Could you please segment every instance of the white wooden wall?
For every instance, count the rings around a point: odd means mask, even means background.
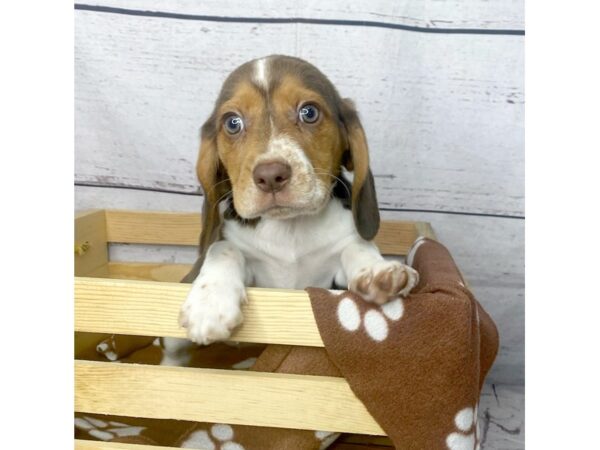
[[[449,247],[480,300],[500,326],[501,350],[488,382],[520,390],[524,382],[524,181],[523,0],[351,0],[287,2],[268,0],[250,2],[171,0],[108,0],[76,6],[75,19],[75,189],[77,209],[113,207],[155,210],[201,211],[202,200],[194,173],[200,126],[208,116],[223,79],[231,70],[249,59],[274,53],[295,55],[313,62],[335,83],[342,95],[355,99],[370,143],[372,165],[384,218],[430,221],[442,242]],[[192,262],[193,250],[120,247],[111,250],[114,257]],[[316,19],[311,23],[268,23],[272,19]],[[175,13],[176,17],[148,12]]]

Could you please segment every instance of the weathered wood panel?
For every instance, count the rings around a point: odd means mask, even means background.
[[[273,53],[294,54],[312,61],[331,78],[342,94],[356,99],[371,145],[373,165],[381,207],[474,212],[515,215],[523,215],[523,36],[434,35],[377,28],[282,24],[233,24],[140,17],[83,11],[76,11],[76,183],[120,185],[189,192],[198,190],[193,169],[196,157],[199,126],[208,115],[224,77],[239,64],[251,58]]]
[[[481,436],[481,450],[525,450],[525,395],[523,386],[514,386],[496,385],[489,383],[483,387],[478,412]]]
[[[428,28],[508,29],[524,29],[524,9],[522,0],[498,0],[484,1],[462,0],[374,0],[367,2],[363,0],[352,0],[329,2],[310,0],[299,2],[272,0],[262,0],[258,2],[237,2],[214,0],[198,2],[194,0],[108,0],[99,2],[83,2],[92,5],[103,5],[122,8],[183,13],[187,14],[225,16],[269,18],[286,17],[343,20],[358,20],[399,23],[407,25]]]
[[[193,169],[197,152],[199,126],[208,115],[222,81],[229,71],[248,59],[274,53],[294,54],[312,61],[328,75],[343,94],[356,100],[369,138],[380,203],[382,208],[463,212],[479,214],[522,216],[524,211],[523,164],[523,36],[433,34],[359,26],[290,24],[232,23],[139,17],[76,11],[76,63],[76,183],[136,187],[150,191],[77,186],[76,209],[119,208],[200,212],[202,198],[195,195],[173,195],[156,190],[195,193],[198,188]],[[500,354],[490,376],[484,392],[480,406],[485,449],[523,449],[523,387],[524,374],[523,220],[443,214],[384,212],[386,219],[430,221],[442,242],[449,247],[478,297],[499,325],[501,337]],[[524,29],[523,0],[430,0],[303,2],[281,2],[266,0],[251,3],[179,0],[108,0],[99,4],[117,7],[225,17],[285,18],[290,17],[393,23],[436,31],[460,28],[478,30]],[[197,252],[189,247],[111,246],[110,259],[190,263]]]

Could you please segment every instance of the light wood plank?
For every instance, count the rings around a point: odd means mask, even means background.
[[[175,264],[153,263],[139,263],[111,262],[108,269],[110,278],[138,280],[144,280],[164,282],[179,282],[188,273],[192,266],[191,264]]]
[[[499,385],[488,384],[484,385],[479,405],[479,418],[483,441],[481,445],[490,450],[523,450],[525,446],[524,442],[525,430],[524,415],[525,411],[523,386]],[[106,443],[93,441],[80,441],[76,440],[76,449],[81,450],[136,450],[167,449],[167,447],[157,447],[133,446],[129,444]],[[388,437],[371,437],[363,435],[344,435],[338,442],[338,447],[344,443],[368,445],[369,444],[391,446]],[[81,443],[81,447],[77,447]]]
[[[197,245],[201,228],[201,215],[192,213],[158,212],[152,212],[125,210],[106,210],[107,240],[112,243],[156,244],[167,245]],[[397,255],[405,255],[414,241],[420,234],[419,230],[426,230],[426,225],[413,222],[391,221],[383,221],[375,241],[384,254]]]
[[[511,219],[423,213],[382,211],[382,218],[390,220],[430,221],[440,241],[447,246],[476,296],[497,324],[503,343],[489,377],[494,382],[502,384],[522,384],[524,379],[524,255],[523,251],[524,221]],[[116,254],[117,258],[127,261],[175,261],[183,263],[193,262],[197,251],[191,247],[152,247],[124,245]],[[152,200],[154,193],[119,190],[121,206],[134,208],[143,207]],[[101,205],[110,205],[112,200],[108,189],[96,189],[103,193],[104,197],[85,198],[83,205],[89,207],[97,202]],[[177,202],[178,197],[190,198],[171,194],[162,194],[165,199],[159,206],[166,209],[171,205],[183,205]],[[189,201],[188,208],[194,208],[193,203]]]
[[[93,441],[79,440],[75,440],[75,450],[173,450],[177,447],[169,447],[149,445],[139,444],[132,444],[112,442]],[[371,445],[362,443],[335,443],[328,449],[333,450],[382,450],[391,449],[392,446]],[[208,450],[210,449],[204,448],[198,450]]]
[[[106,230],[106,222],[105,215],[103,210],[87,211],[78,213],[75,217],[74,234],[75,259],[74,266],[76,276],[85,276],[92,273],[106,275],[108,274],[107,267],[103,269],[106,265],[108,261],[108,252]]]
[[[106,210],[107,224],[107,238],[109,242],[147,244],[188,245],[198,245],[201,228],[201,215],[192,213],[158,212],[148,212],[121,210]]]
[[[75,278],[75,331],[154,336],[186,337],[185,330],[179,327],[177,319],[179,310],[190,288],[190,284],[152,282],[148,281],[116,280],[87,278]],[[244,322],[231,338],[232,341],[314,346],[322,347],[323,343],[316,325],[307,293],[303,291],[251,288],[247,289],[248,303],[243,306]]]
[[[109,414],[138,417],[186,420],[312,430],[323,429],[330,431],[380,435],[385,434],[353,393],[344,378],[236,371],[127,364],[117,364],[88,361],[75,361],[75,410],[79,412]]]
[[[178,447],[170,447],[139,444],[133,444],[114,442],[109,442],[75,439],[75,450],[173,450]],[[210,450],[205,448],[197,450]]]

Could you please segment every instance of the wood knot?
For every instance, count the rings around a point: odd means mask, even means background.
[[[75,242],[74,249],[74,253],[79,256],[83,255],[88,251],[91,246],[89,242],[85,240],[85,242],[79,244]]]

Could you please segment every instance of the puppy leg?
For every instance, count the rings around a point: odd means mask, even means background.
[[[348,283],[348,289],[361,295],[365,300],[381,304],[399,296],[406,297],[417,284],[419,279],[418,273],[411,267],[396,261],[387,261],[382,256],[374,243],[362,240],[351,244],[346,247],[341,255],[342,269]]]
[[[208,345],[213,342],[227,339],[231,334],[232,330],[242,322],[241,304],[246,301],[245,290],[245,281],[246,277],[245,260],[241,252],[228,241],[219,241],[214,243],[209,247],[205,260],[198,276],[193,283],[190,291],[181,309],[179,320],[181,326],[187,328],[189,339],[198,344]]]

